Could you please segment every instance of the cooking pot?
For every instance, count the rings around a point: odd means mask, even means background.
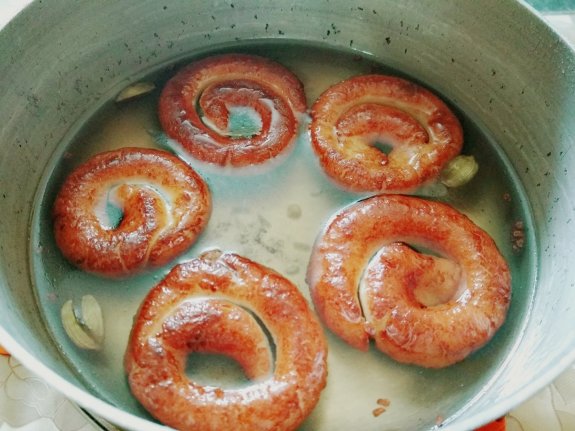
[[[524,3],[508,0],[416,1],[368,0],[358,3],[342,0],[248,1],[112,0],[92,1],[36,0],[0,32],[2,92],[0,99],[1,126],[0,195],[0,340],[17,358],[76,403],[128,430],[164,430],[133,402],[124,402],[100,391],[49,326],[41,305],[46,298],[36,288],[39,275],[30,263],[41,245],[34,242],[33,226],[49,172],[65,154],[65,146],[91,116],[128,85],[197,53],[208,53],[215,48],[238,49],[272,39],[304,46],[322,46],[371,58],[435,90],[488,135],[518,189],[514,204],[521,209],[524,245],[513,257],[513,295],[508,321],[489,346],[465,364],[434,372],[398,364],[397,372],[373,378],[384,396],[392,392],[390,411],[377,418],[370,416],[373,406],[361,397],[365,387],[349,378],[336,385],[328,381],[327,393],[302,429],[424,429],[469,430],[502,415],[546,385],[575,360],[575,333],[573,329],[575,302],[575,266],[571,264],[575,246],[575,152],[575,52]],[[63,301],[55,285],[52,300]]]

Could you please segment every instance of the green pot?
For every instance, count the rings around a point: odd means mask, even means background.
[[[509,320],[490,346],[465,364],[433,372],[412,367],[388,365],[398,373],[375,377],[391,385],[382,387],[382,398],[392,393],[390,411],[376,420],[371,415],[376,399],[367,399],[352,374],[346,379],[336,366],[321,403],[301,429],[432,429],[440,417],[445,430],[468,430],[501,416],[545,386],[575,360],[575,267],[572,262],[575,249],[575,52],[526,4],[509,0],[465,1],[433,0],[366,0],[360,4],[339,0],[252,1],[116,0],[45,0],[35,1],[0,32],[2,92],[0,99],[0,298],[0,340],[20,361],[81,406],[126,429],[143,431],[164,429],[133,402],[104,393],[93,379],[87,378],[66,345],[58,342],[44,315],[30,262],[34,255],[33,226],[36,214],[34,205],[46,184],[45,175],[64,153],[62,142],[67,142],[95,112],[124,87],[191,54],[233,44],[247,45],[274,39],[364,53],[436,90],[490,137],[521,193],[516,203],[527,216],[525,238],[528,243],[520,256],[513,256],[514,282]],[[335,340],[330,353],[342,350]],[[366,367],[365,374],[378,372]]]

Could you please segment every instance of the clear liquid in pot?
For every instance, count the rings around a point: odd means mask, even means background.
[[[372,348],[368,353],[356,351],[326,331],[329,343],[329,379],[319,404],[301,428],[306,430],[391,429],[425,429],[433,427],[437,421],[456,417],[477,394],[490,383],[518,340],[528,310],[534,283],[534,247],[531,219],[525,195],[511,166],[496,142],[466,114],[453,107],[463,125],[465,136],[464,154],[473,154],[481,167],[477,176],[463,188],[451,190],[440,198],[465,213],[493,237],[510,265],[513,277],[513,299],[507,322],[487,346],[461,363],[441,370],[430,370],[399,364]],[[50,212],[58,187],[73,168],[96,153],[125,146],[159,147],[155,137],[161,131],[156,114],[157,99],[162,85],[182,62],[160,71],[152,71],[146,79],[156,82],[158,90],[140,98],[119,104],[110,101],[95,109],[91,117],[75,135],[63,142],[59,157],[45,175],[45,180],[38,194],[31,230],[31,268],[39,306],[54,342],[89,390],[116,406],[141,415],[147,415],[131,395],[124,374],[122,361],[133,317],[144,296],[177,262],[151,272],[122,280],[109,280],[87,274],[73,267],[62,258],[53,240]],[[206,230],[195,245],[176,261],[184,261],[207,249],[216,248],[236,252],[275,269],[291,279],[309,299],[304,277],[313,241],[330,216],[339,209],[365,196],[342,191],[324,176],[310,148],[308,137],[303,127],[296,147],[286,160],[268,173],[235,177],[197,169],[210,185],[213,201],[213,213]],[[337,51],[305,45],[270,43],[231,48],[227,51],[255,53],[275,59],[293,70],[304,84],[309,105],[331,84],[353,75],[376,72],[401,75],[370,58],[352,51]],[[83,351],[74,346],[64,332],[60,319],[60,309],[65,300],[92,294],[103,308],[106,336],[100,352]],[[196,378],[225,384],[243,381],[240,374],[226,361],[199,357],[191,360]],[[513,250],[512,233],[517,220],[523,222],[527,236],[524,247],[520,251]],[[391,401],[384,414],[374,418],[372,413],[381,397]]]

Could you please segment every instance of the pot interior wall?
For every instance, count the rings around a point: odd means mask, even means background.
[[[185,1],[78,1],[72,9],[67,1],[47,0],[35,3],[6,28],[0,36],[0,52],[7,53],[0,67],[5,86],[0,105],[1,118],[5,119],[0,135],[0,217],[0,278],[2,305],[0,332],[23,362],[44,368],[50,380],[67,388],[65,381],[82,388],[81,380],[67,365],[65,355],[52,343],[37,305],[29,269],[30,253],[28,237],[36,191],[47,166],[66,151],[59,144],[75,134],[94,112],[129,83],[190,55],[233,44],[247,44],[257,40],[277,39],[318,44],[365,53],[435,89],[487,131],[506,155],[527,193],[533,220],[533,231],[527,234],[533,244],[523,263],[538,267],[514,286],[515,324],[508,328],[518,339],[509,356],[502,356],[498,374],[483,392],[468,396],[468,404],[456,412],[461,418],[453,424],[454,429],[468,429],[489,417],[501,414],[548,382],[575,358],[575,333],[564,329],[571,321],[575,304],[574,269],[570,263],[574,245],[574,177],[570,171],[574,165],[575,125],[571,118],[575,108],[575,54],[523,5],[510,1],[367,1],[359,5],[344,1],[290,2],[244,2],[216,1],[211,4]],[[70,389],[75,400],[105,415],[113,411],[88,394]],[[115,412],[114,421],[143,429],[132,417]]]

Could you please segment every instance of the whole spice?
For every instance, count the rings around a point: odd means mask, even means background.
[[[460,187],[467,183],[474,177],[480,167],[472,155],[467,156],[465,155],[459,155],[450,161],[442,171],[440,177],[441,182],[446,186],[451,188]]]
[[[123,89],[117,96],[115,100],[117,102],[121,102],[132,99],[136,97],[144,95],[153,91],[156,87],[154,83],[148,82],[137,82]]]
[[[82,297],[79,309],[75,308],[72,300],[66,301],[61,309],[61,318],[64,329],[71,340],[80,348],[90,350],[100,350],[104,337],[104,328],[102,311],[99,304],[93,296],[87,295]]]

